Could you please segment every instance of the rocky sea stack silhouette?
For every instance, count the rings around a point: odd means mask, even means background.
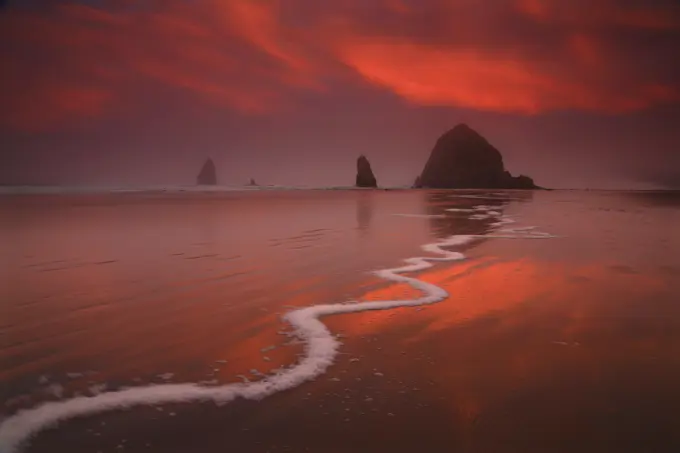
[[[202,167],[197,177],[197,185],[217,185],[216,167],[212,159],[208,158]]]
[[[370,164],[368,160],[365,156],[361,155],[357,161],[357,166],[356,187],[373,188],[377,188],[377,181],[372,171]]]
[[[415,187],[432,188],[474,188],[523,189],[539,189],[530,177],[522,175],[514,177],[505,169],[501,153],[478,133],[465,124],[459,124],[441,136],[438,140],[420,176],[416,181]]]

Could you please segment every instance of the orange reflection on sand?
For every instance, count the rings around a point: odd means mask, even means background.
[[[437,266],[433,270],[418,274],[409,275],[430,283],[446,288],[454,300],[467,295],[472,290],[468,283],[469,276],[484,271],[487,279],[491,278],[488,274],[489,265],[493,262],[493,258],[480,259],[467,261],[446,266]],[[394,323],[394,318],[407,313],[411,316],[414,309],[407,308],[401,309],[369,312],[358,314],[354,314],[342,317],[341,328],[350,332],[354,335],[360,335],[369,333],[385,325]],[[420,291],[407,284],[392,284],[386,287],[368,292],[358,299],[368,301],[413,299],[423,296]],[[457,316],[472,317],[486,312],[490,310],[503,308],[495,305],[502,305],[507,302],[487,298],[485,304],[470,304],[465,313],[458,313]],[[451,300],[447,300],[438,304],[427,306],[423,312],[430,312],[436,309],[441,310],[443,305],[447,306],[446,310],[451,310],[450,304]],[[364,322],[358,322],[352,317],[360,317]],[[399,318],[407,323],[406,318]],[[457,307],[458,311],[462,307]]]
[[[341,317],[342,321],[332,321],[334,325],[355,335],[374,333],[384,328],[395,328],[404,323],[412,323],[415,316],[428,325],[420,335],[407,341],[417,341],[437,331],[445,330],[455,325],[496,313],[500,315],[509,312],[515,312],[526,304],[546,312],[560,312],[572,322],[563,331],[554,335],[570,337],[576,336],[586,320],[592,315],[593,311],[610,308],[619,310],[628,301],[638,301],[663,288],[663,280],[653,275],[638,274],[632,275],[614,272],[604,263],[573,267],[563,263],[552,263],[537,261],[526,258],[510,261],[499,261],[493,258],[441,266],[417,276],[422,280],[444,288],[450,295],[449,299],[422,309],[401,309],[371,312]],[[361,300],[381,300],[419,298],[420,292],[405,284],[396,284],[364,294]],[[504,318],[505,323],[526,322],[521,318]],[[363,322],[356,321],[359,316]]]
[[[645,379],[662,379],[663,373],[648,377],[661,365],[672,368],[677,361],[678,340],[669,334],[660,314],[660,300],[671,301],[673,294],[663,276],[652,272],[622,273],[606,262],[575,264],[522,258],[502,261],[494,259],[439,266],[418,276],[423,280],[442,286],[452,295],[449,299],[420,311],[406,309],[366,313],[341,317],[328,323],[347,330],[354,336],[365,334],[381,334],[380,341],[352,343],[347,349],[351,352],[368,355],[365,360],[385,372],[385,376],[415,383],[429,399],[450,407],[458,422],[470,428],[480,417],[504,420],[503,406],[521,397],[544,412],[542,390],[548,387],[571,393],[558,412],[574,417],[591,404],[586,392],[608,385],[619,370],[627,370],[629,383]],[[365,295],[371,299],[392,299],[402,291],[400,284]]]

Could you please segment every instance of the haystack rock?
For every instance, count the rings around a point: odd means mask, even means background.
[[[483,137],[465,124],[459,124],[439,138],[426,164],[420,177],[420,186],[430,188],[494,188],[517,189],[534,189],[538,188],[528,176],[521,175],[515,178],[505,169],[501,153]]]
[[[202,167],[197,177],[197,185],[217,185],[216,169],[215,165],[212,159],[208,158]]]
[[[377,188],[377,182],[375,177],[373,173],[369,162],[367,158],[363,155],[358,158],[357,162],[357,166],[356,187],[364,187]]]

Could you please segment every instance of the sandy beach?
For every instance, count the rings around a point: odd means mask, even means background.
[[[2,197],[2,213],[17,213],[1,228],[7,281],[1,298],[0,349],[1,452],[165,452],[414,452],[671,452],[680,449],[679,382],[680,374],[680,273],[679,198],[669,193],[470,191],[302,191],[216,194],[36,195]],[[282,318],[297,308],[325,304],[419,299],[423,294],[406,283],[392,282],[369,272],[402,266],[404,258],[437,256],[420,247],[458,235],[471,235],[470,241],[444,249],[466,255],[408,275],[447,291],[447,297],[435,304],[325,316],[322,321],[341,344],[330,366],[313,379],[261,399],[142,404],[69,418],[52,428],[40,429],[30,441],[10,450],[11,421],[46,402],[68,403],[78,397],[93,399],[130,388],[187,383],[213,388],[240,382],[246,385],[281,374],[306,356],[306,345]]]

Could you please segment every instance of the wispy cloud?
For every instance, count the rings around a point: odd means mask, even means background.
[[[678,9],[669,2],[560,1],[554,0],[495,0],[483,3],[470,0],[394,0],[319,2],[308,0],[170,0],[152,3],[143,8],[129,8],[137,2],[105,2],[100,8],[77,2],[53,2],[51,7],[23,9],[9,7],[0,17],[1,98],[0,121],[16,129],[39,130],[131,108],[138,92],[149,82],[194,95],[197,101],[215,104],[247,114],[266,114],[293,105],[300,90],[324,93],[329,78],[350,72],[344,83],[363,83],[392,92],[414,104],[448,106],[525,114],[567,109],[622,113],[680,100],[679,91],[669,60],[680,30]]]

